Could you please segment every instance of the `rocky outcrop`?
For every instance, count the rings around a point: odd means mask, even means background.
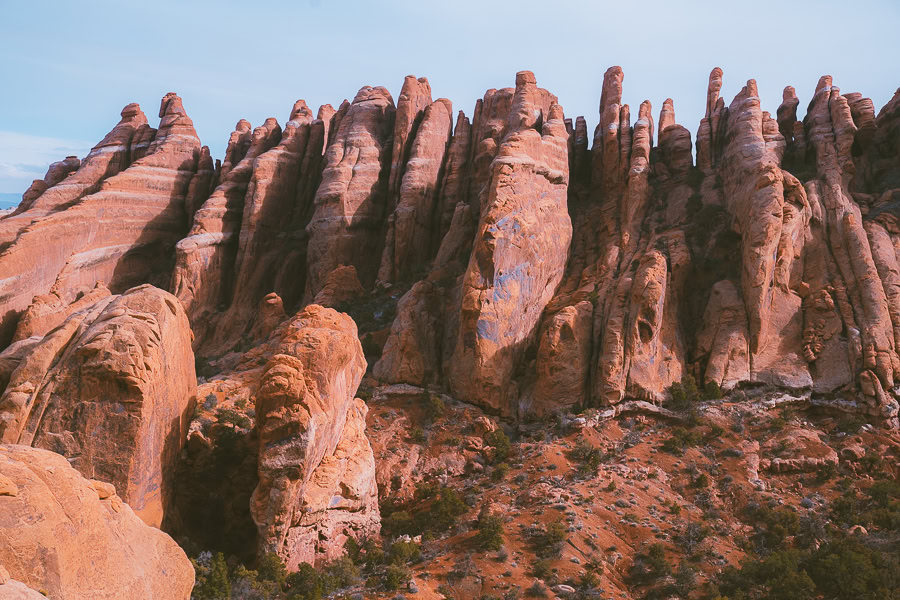
[[[508,131],[491,166],[491,177],[487,198],[483,204],[475,244],[462,286],[460,319],[455,350],[449,362],[450,387],[458,397],[503,412],[508,402],[513,370],[523,347],[532,342],[541,312],[553,295],[562,275],[572,230],[566,206],[568,175],[567,135],[561,108],[550,95],[537,87],[533,74],[521,71],[516,78],[516,89],[508,117]]]
[[[48,449],[68,457],[70,464],[87,477],[108,482],[147,524],[160,527],[172,503],[174,467],[184,441],[196,393],[196,380],[188,319],[177,300],[166,292],[145,284],[118,296],[107,296],[69,316],[60,326],[22,351],[15,344],[0,355],[7,358],[8,381],[0,396],[0,441]]]
[[[222,170],[222,180],[212,194],[195,213],[189,235],[177,243],[176,260],[171,287],[184,306],[191,320],[198,342],[204,339],[213,324],[213,315],[220,306],[227,303],[232,273],[245,204],[245,196],[252,177],[256,158],[279,142],[282,131],[275,119],[268,119],[248,137],[249,123],[243,120],[239,122],[229,141],[230,152]],[[242,157],[236,164],[232,163],[238,156]],[[247,151],[241,152],[245,144]]]
[[[390,170],[391,143],[395,110],[392,97],[384,87],[367,87],[360,90],[351,104],[338,113],[333,139],[327,147],[322,179],[315,196],[312,218],[306,228],[309,235],[307,262],[306,297],[309,301],[319,292],[331,271],[342,265],[354,266],[364,287],[370,287],[376,278],[382,242],[380,235],[387,199],[387,187]]]
[[[121,120],[89,153],[82,161],[73,156],[51,165],[43,180],[36,180],[23,195],[23,199],[12,215],[0,220],[0,246],[9,245],[24,228],[47,214],[64,208],[76,202],[86,195],[96,192],[103,181],[128,167],[143,140],[137,133],[149,130],[146,117],[137,104],[128,104],[121,112]]]
[[[69,315],[91,306],[102,298],[110,295],[108,288],[99,281],[93,289],[79,294],[73,302],[67,304],[56,292],[37,296],[32,303],[19,319],[13,338],[13,342],[35,336],[42,336],[65,320]]]
[[[388,221],[388,227],[378,280],[383,284],[403,279],[425,267],[436,248],[434,242],[439,226],[436,217],[436,205],[438,198],[438,186],[452,127],[452,105],[449,100],[443,98],[427,106],[409,152],[409,157],[399,190],[399,199]]]
[[[0,480],[11,482],[11,489],[0,491],[0,574],[6,571],[15,582],[0,580],[0,598],[46,597],[57,600],[188,600],[194,581],[194,570],[183,550],[166,534],[143,523],[109,484],[85,478],[75,470],[63,456],[49,451],[18,445],[0,444]],[[28,592],[27,587],[43,593]]]
[[[664,403],[670,385],[689,374],[729,390],[746,382],[841,397],[894,424],[900,357],[900,186],[897,181],[900,92],[877,113],[872,101],[857,93],[842,94],[828,76],[821,79],[802,120],[797,89],[787,87],[774,117],[762,108],[753,79],[728,103],[721,95],[724,73],[716,67],[709,75],[705,111],[696,133],[696,164],[689,129],[677,123],[673,100],[664,100],[656,125],[649,101],[633,111],[623,100],[624,72],[613,66],[605,72],[592,145],[585,118],[564,119],[553,94],[540,89],[526,71],[518,75],[516,88],[489,89],[469,118],[460,111],[451,129],[451,103],[433,100],[427,79],[407,76],[395,107],[387,89],[367,86],[336,111],[324,105],[315,119],[303,100],[295,104],[283,132],[272,118],[255,130],[243,120],[232,135],[220,169],[193,137],[190,170],[181,179],[180,213],[193,221],[190,234],[179,243],[171,287],[187,309],[201,354],[209,358],[259,342],[288,315],[310,302],[373,313],[362,320],[368,356],[380,356],[372,372],[382,382],[439,387],[504,417],[541,416],[573,405],[613,407],[627,400]],[[71,211],[111,197],[90,187],[126,180],[154,156],[177,121],[182,141],[190,139],[179,103],[167,96],[160,133],[149,127],[134,107],[126,107],[121,124],[85,160],[65,159],[34,184],[16,215],[0,220],[14,234],[0,260],[0,293],[5,341],[13,338],[17,316],[31,305],[15,340],[45,332],[91,301],[86,295],[100,279],[116,294],[128,283],[166,281],[172,263],[169,217],[156,219],[140,241],[122,241],[114,250],[103,240],[44,270],[29,270],[26,247]],[[104,156],[119,175],[94,177]],[[35,218],[22,232],[12,224]],[[65,202],[52,199],[71,187]]]
[[[0,255],[0,345],[5,346],[11,339],[21,312],[29,306],[35,296],[52,293],[68,304],[80,293],[102,281],[114,294],[147,281],[165,286],[170,275],[175,244],[186,233],[185,197],[197,166],[200,143],[179,97],[167,93],[161,104],[159,130],[144,128],[145,120],[137,105],[129,105],[123,112],[123,120],[82,163],[78,171],[37,198],[30,210],[10,218],[25,217],[30,211],[53,210],[30,223],[25,222]]]
[[[260,449],[258,468],[259,482],[251,501],[251,514],[258,527],[261,552],[278,552],[290,569],[296,569],[299,563],[340,556],[347,536],[358,538],[377,533],[380,526],[373,454],[364,433],[366,408],[354,395],[366,368],[355,325],[349,316],[311,304],[273,334],[280,338],[260,380],[255,400]]]

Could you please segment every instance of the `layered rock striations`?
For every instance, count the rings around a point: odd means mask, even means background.
[[[342,106],[338,113],[333,136],[327,147],[321,182],[315,194],[313,214],[306,228],[309,235],[305,295],[308,302],[316,295],[325,283],[330,272],[342,265],[353,266],[364,286],[371,287],[376,277],[383,243],[383,225],[387,202],[395,108],[391,95],[384,87],[366,87],[359,91],[351,104]]]
[[[196,170],[200,152],[200,142],[178,96],[169,93],[162,99],[158,131],[145,126],[147,121],[136,104],[124,108],[122,121],[82,163],[77,171],[36,198],[28,210],[3,219],[14,224],[15,234],[7,237],[0,258],[0,344],[6,345],[13,334],[19,317],[37,295],[55,294],[66,303],[103,281],[113,292],[120,292],[134,285],[148,282],[166,286],[170,275],[175,245],[187,230],[185,197]]]
[[[878,418],[894,419],[900,324],[900,254],[898,250],[898,96],[879,111],[861,93],[842,94],[827,76],[820,81],[802,120],[797,90],[789,86],[774,116],[763,110],[752,79],[729,104],[721,95],[723,72],[710,73],[705,112],[696,133],[696,162],[689,130],[677,123],[674,102],[665,100],[657,117],[647,100],[634,110],[623,102],[624,72],[615,66],[605,73],[593,141],[584,118],[565,120],[556,99],[522,71],[514,88],[489,89],[468,118],[444,99],[433,101],[427,79],[408,76],[395,104],[386,88],[366,86],[336,111],[325,105],[316,116],[299,100],[283,129],[271,118],[255,130],[244,120],[237,125],[220,168],[200,146],[176,96],[165,97],[159,131],[151,129],[135,105],[126,107],[120,123],[85,160],[65,159],[32,186],[18,212],[0,221],[0,230],[12,232],[0,261],[4,343],[45,333],[101,294],[98,281],[116,293],[133,283],[166,282],[186,308],[201,355],[220,355],[240,343],[256,342],[309,302],[369,311],[382,330],[365,332],[374,375],[383,382],[438,386],[493,413],[515,418],[546,414],[571,406],[611,406],[629,399],[663,402],[671,384],[689,374],[727,389],[749,383],[842,396]],[[51,234],[64,241],[38,269],[32,269],[37,243]],[[274,292],[282,301],[277,310],[257,314]],[[122,218],[120,198],[141,198]],[[136,213],[152,218],[135,238]],[[119,215],[107,228],[106,214]]]
[[[507,405],[516,362],[527,344],[532,343],[542,310],[552,297],[562,277],[572,230],[566,203],[568,176],[567,134],[561,108],[554,97],[537,87],[532,72],[520,72],[516,79],[516,87],[508,117],[508,128],[491,166],[491,175],[486,200],[480,205],[481,215],[471,256],[462,282],[459,323],[454,351],[448,362],[450,387],[458,397],[500,411]]]
[[[29,338],[0,353],[4,386],[0,396],[0,441],[51,450],[69,458],[69,463],[85,476],[112,484],[117,492],[147,524],[160,527],[173,505],[175,465],[184,442],[197,389],[189,322],[175,296],[146,284],[114,297],[107,294],[89,306],[76,311],[43,338]]]

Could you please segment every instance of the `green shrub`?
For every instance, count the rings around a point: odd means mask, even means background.
[[[560,522],[553,522],[548,525],[542,530],[538,530],[532,533],[531,540],[536,554],[542,558],[556,557],[560,555],[563,545],[567,539],[567,527]]]
[[[220,600],[229,598],[231,594],[231,584],[229,578],[228,568],[223,554],[219,552],[213,556],[203,552],[197,560],[191,560],[195,570],[195,584],[192,594],[193,600]]]
[[[443,487],[438,496],[431,506],[427,513],[427,519],[428,529],[439,532],[447,531],[456,525],[459,517],[468,511],[468,507],[457,492],[451,488]]]
[[[580,476],[587,477],[595,475],[602,461],[602,452],[585,439],[581,438],[577,442],[575,447],[569,452],[569,457],[578,463],[577,471]]]
[[[277,584],[279,588],[283,586],[286,580],[287,574],[286,566],[280,556],[277,553],[269,552],[263,555],[258,561],[256,572],[257,571],[260,580],[273,582]]]
[[[393,564],[388,566],[383,578],[383,585],[387,590],[392,591],[399,589],[403,585],[410,579],[410,574],[407,568],[403,566]]]
[[[286,581],[287,589],[290,600],[319,600],[323,598],[328,591],[326,587],[326,582],[320,571],[308,563],[300,563],[298,571],[288,574]]]
[[[414,443],[419,444],[423,444],[426,442],[426,438],[424,430],[420,426],[415,426],[410,429],[410,440]]]
[[[710,380],[705,383],[703,393],[703,399],[708,401],[721,399],[723,395],[720,387],[718,383],[714,380]]]
[[[511,442],[503,430],[498,428],[497,430],[484,434],[484,442],[495,450],[492,459],[493,464],[504,462],[510,457],[512,450]]]
[[[552,562],[546,559],[539,559],[533,563],[531,570],[531,575],[536,578],[541,579],[548,579],[552,574]]]
[[[689,431],[681,427],[674,427],[671,432],[671,437],[664,441],[661,448],[665,451],[674,454],[682,455],[686,448],[699,445],[702,441],[702,436],[695,432]]]
[[[489,514],[482,512],[477,522],[478,533],[475,539],[477,546],[483,550],[499,550],[503,545],[503,540],[504,528],[502,519],[498,516]]]
[[[217,423],[224,425],[231,425],[232,430],[238,427],[245,429],[251,427],[251,421],[247,416],[233,409],[224,408],[216,410]]]
[[[492,480],[496,481],[500,481],[504,479],[508,473],[510,468],[507,463],[500,463],[494,467],[491,473]]]
[[[685,410],[702,399],[698,390],[695,378],[689,374],[684,374],[680,382],[673,382],[670,386],[670,391],[671,399],[667,405],[674,410]]]
[[[428,422],[431,423],[442,417],[444,415],[446,408],[441,396],[426,393],[427,397],[425,401],[425,415]]]
[[[671,568],[665,557],[665,547],[659,543],[654,543],[644,552],[636,555],[634,563],[629,570],[628,578],[630,582],[639,585],[646,585],[654,582],[663,577],[668,576],[671,572]]]
[[[391,545],[387,555],[389,563],[395,565],[404,565],[419,560],[421,556],[419,545],[411,541],[395,541]]]

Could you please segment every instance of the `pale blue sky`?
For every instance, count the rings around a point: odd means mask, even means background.
[[[726,104],[750,77],[758,80],[764,108],[774,113],[785,85],[796,86],[803,110],[820,75],[831,74],[844,92],[859,91],[873,99],[878,110],[900,84],[900,0],[700,2],[691,0],[645,1],[640,3],[574,0],[495,2],[488,0],[432,1],[314,0],[231,2],[186,2],[155,0],[151,2],[0,0],[0,193],[22,193],[33,178],[42,177],[47,164],[68,154],[84,155],[118,120],[118,113],[127,102],[139,102],[155,126],[160,97],[170,90],[180,94],[203,142],[220,158],[235,122],[244,117],[256,126],[271,115],[283,124],[295,99],[304,98],[312,107],[351,98],[362,85],[385,85],[396,98],[405,75],[428,76],[435,98],[446,97],[470,116],[474,103],[488,88],[512,86],[516,70],[534,70],[539,84],[558,96],[567,116],[585,115],[591,130],[596,123],[603,72],[613,64],[625,70],[624,95],[634,113],[641,100],[650,99],[656,117],[665,97],[673,97],[677,120],[694,132],[704,109],[707,78],[713,66],[723,67]]]

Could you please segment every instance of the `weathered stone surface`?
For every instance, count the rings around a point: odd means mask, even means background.
[[[66,303],[54,292],[36,297],[32,303],[19,319],[16,330],[13,336],[13,342],[25,339],[32,336],[42,336],[65,320],[69,315],[92,305],[102,298],[110,295],[109,290],[99,281],[92,289],[85,292],[70,303]]]
[[[230,295],[234,267],[245,208],[245,196],[253,174],[255,159],[280,142],[282,130],[275,119],[267,119],[263,125],[255,129],[250,137],[249,145],[239,162],[233,164],[227,161],[223,167],[221,182],[212,194],[195,213],[189,235],[177,243],[176,262],[172,277],[171,288],[184,306],[192,323],[198,345],[204,341],[215,324],[213,315],[220,305],[227,305]],[[228,158],[237,159],[238,146],[243,144],[249,124],[242,120],[233,134],[228,146],[234,150]]]
[[[183,309],[173,295],[147,285],[132,289],[119,296],[108,296],[72,315],[19,358],[0,397],[0,441],[49,449],[68,457],[72,465],[87,477],[112,483],[121,496],[147,524],[161,525],[174,495],[174,466],[185,438],[196,391],[190,327]],[[3,354],[15,353],[14,345]]]
[[[389,162],[395,108],[390,93],[383,87],[367,87],[361,89],[344,114],[340,116],[333,139],[328,145],[321,182],[316,193],[314,213],[307,227],[308,237],[306,299],[312,299],[323,286],[328,273],[341,264],[354,266],[364,287],[370,287],[376,277],[382,243],[378,236],[383,221],[387,195],[387,181],[390,173]]]
[[[194,581],[194,570],[186,555],[168,535],[143,523],[117,495],[100,493],[91,481],[79,474],[63,456],[49,451],[17,445],[0,444],[0,475],[14,482],[18,490],[16,496],[0,495],[0,562],[12,579],[0,585],[0,598],[33,598],[23,587],[46,591],[47,597],[58,600],[188,600]],[[24,585],[11,585],[14,579]]]
[[[311,562],[340,554],[345,536],[361,537],[376,533],[380,523],[372,453],[364,434],[366,407],[354,395],[366,368],[355,324],[347,315],[311,304],[279,330],[280,340],[262,375],[256,398],[256,410],[260,444],[259,482],[251,501],[251,512],[258,528],[261,551],[277,552],[292,570],[301,562]]]
[[[553,315],[546,324],[546,331],[541,335],[536,359],[537,379],[534,391],[534,409],[528,412],[538,415],[550,415],[573,404],[577,406],[583,405],[586,399],[590,372],[591,344],[592,336],[591,324],[593,308],[590,302],[583,301],[573,306],[568,306]]]
[[[145,154],[114,175],[103,179],[98,191],[92,188],[100,177],[97,172],[124,167],[133,128],[144,119],[136,105],[129,105],[123,112],[123,121],[95,150],[95,156],[86,158],[78,172],[44,194],[63,186],[68,200],[62,205],[52,202],[56,209],[23,229],[0,255],[0,345],[6,346],[12,336],[20,313],[30,305],[35,295],[54,293],[67,303],[80,291],[102,281],[115,293],[146,282],[165,285],[170,275],[174,245],[186,232],[185,196],[197,165],[201,145],[177,95],[167,94],[160,105],[160,129],[154,133]]]
[[[450,101],[432,101],[428,80],[407,76],[396,107],[386,89],[365,87],[336,111],[324,105],[315,120],[304,102],[295,103],[283,134],[272,119],[253,133],[248,122],[238,123],[220,169],[196,139],[180,211],[194,222],[191,234],[181,242],[172,287],[185,304],[204,356],[218,356],[242,343],[258,342],[305,302],[334,306],[352,300],[396,305],[396,319],[364,332],[368,350],[386,340],[373,373],[381,382],[444,387],[458,397],[509,417],[544,414],[569,406],[607,406],[629,400],[662,403],[670,384],[688,373],[728,389],[746,381],[846,398],[891,424],[900,408],[893,396],[900,368],[900,185],[897,178],[900,92],[880,111],[860,93],[841,94],[828,76],[820,80],[805,118],[798,120],[799,93],[788,85],[775,118],[764,111],[752,79],[728,105],[722,97],[723,71],[713,68],[696,140],[697,162],[693,164],[691,133],[676,122],[673,100],[663,101],[655,147],[652,107],[644,101],[634,113],[623,101],[624,71],[613,66],[605,72],[592,148],[584,118],[564,120],[554,97],[522,75],[515,88],[487,90],[469,119],[460,111],[452,135]],[[131,105],[100,151],[80,162],[72,157],[52,166],[31,190],[15,218],[37,218],[22,234],[7,216],[0,224],[15,233],[0,260],[0,302],[10,340],[17,315],[30,305],[13,350],[0,360],[0,379],[8,377],[39,335],[90,302],[81,295],[101,280],[120,292],[127,273],[132,283],[166,280],[169,240],[132,254],[140,268],[120,264],[109,274],[108,246],[53,274],[27,272],[25,254],[10,256],[38,230],[98,195],[76,188],[62,210],[38,210],[109,154],[115,181],[158,153],[161,137]]]
[[[125,169],[130,163],[132,153],[137,142],[135,133],[143,126],[148,127],[146,117],[137,104],[128,104],[121,112],[121,121],[90,152],[82,162],[76,157],[68,157],[63,161],[51,165],[43,180],[36,180],[23,196],[23,200],[12,215],[0,220],[0,246],[13,242],[17,234],[30,224],[50,212],[61,209],[98,190],[103,180]]]
[[[322,288],[315,296],[313,303],[325,307],[333,308],[342,303],[364,295],[365,291],[359,281],[356,270],[353,266],[341,265],[329,273]]]
[[[548,99],[548,95],[537,87],[532,72],[520,72],[516,78],[516,90],[509,114],[509,129],[491,166],[492,175],[486,202],[481,205],[481,217],[472,256],[463,282],[460,321],[455,351],[449,362],[450,386],[459,397],[500,411],[507,411],[513,367],[524,346],[533,340],[540,313],[552,296],[562,276],[572,229],[566,206],[566,188],[568,180],[567,135],[561,107]]]
[[[435,213],[438,196],[438,186],[452,127],[452,105],[449,100],[442,98],[427,106],[409,152],[409,157],[399,190],[399,199],[388,221],[388,229],[379,274],[379,283],[385,284],[404,279],[422,268],[431,257],[436,248],[434,240],[439,230],[439,223]],[[400,117],[400,111],[398,107],[398,122]]]
[[[431,88],[427,78],[417,78],[412,75],[407,75],[404,80],[397,102],[393,131],[390,170],[388,186],[388,194],[390,199],[389,210],[393,210],[397,203],[405,170],[411,157],[411,150],[426,109],[432,104]]]
[[[0,576],[0,600],[41,600],[47,598],[44,595],[30,588],[24,584],[16,580],[8,579],[5,582]]]
[[[703,319],[703,325],[697,340],[697,354],[707,360],[705,375],[705,381],[715,381],[722,389],[730,389],[740,382],[750,380],[750,361],[749,338],[747,331],[746,311],[737,288],[733,282],[723,279],[713,286]]]
[[[416,283],[398,302],[397,313],[388,338],[383,349],[382,356],[373,369],[373,374],[380,379],[394,383],[404,383],[420,386],[440,380],[441,366],[437,351],[441,346],[443,329],[441,319],[443,308],[440,286],[427,279]]]

